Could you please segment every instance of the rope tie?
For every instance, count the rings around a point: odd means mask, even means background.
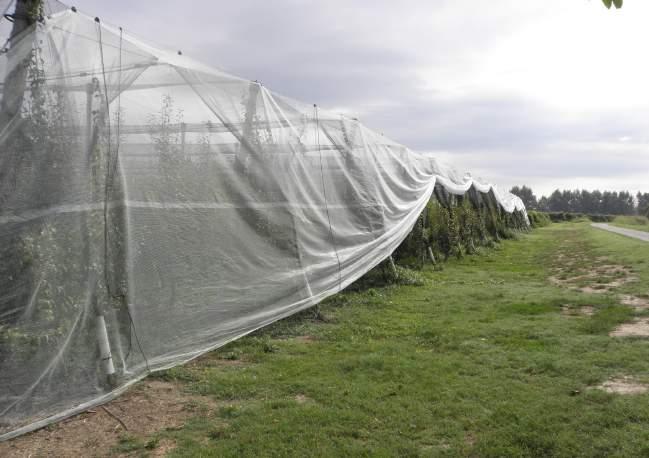
[[[324,200],[326,213],[328,221],[330,237],[331,237],[331,243],[334,250],[338,266],[338,283],[339,291],[342,291],[342,268],[334,233],[331,220],[328,204],[326,188],[325,182],[323,160],[320,143],[320,130],[319,123],[318,108],[316,104],[314,104],[314,117],[316,124],[316,140],[319,156]]]

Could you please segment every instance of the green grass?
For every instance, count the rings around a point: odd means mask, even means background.
[[[649,232],[649,218],[642,216],[617,216],[611,224],[620,227],[643,231]]]
[[[589,295],[553,286],[547,281],[551,268],[560,266],[557,253],[580,259],[584,267],[601,255],[632,268],[640,281],[624,285],[618,292],[649,294],[649,244],[590,229],[588,223],[564,223],[545,227],[472,257],[450,261],[442,271],[422,271],[423,286],[394,286],[336,295],[320,306],[318,313],[309,311],[283,321],[203,357],[199,363],[170,370],[159,376],[180,382],[187,391],[211,397],[221,406],[211,415],[196,415],[181,429],[156,433],[154,439],[125,437],[119,448],[146,454],[163,438],[177,442],[171,456],[647,456],[649,452],[649,395],[619,396],[588,388],[617,375],[630,375],[649,382],[649,346],[646,340],[609,338],[608,332],[633,314],[619,303],[616,295]],[[568,317],[561,314],[561,305],[594,305],[595,315]],[[215,364],[240,359],[241,364]]]

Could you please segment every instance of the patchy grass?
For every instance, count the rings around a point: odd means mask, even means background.
[[[495,249],[445,264],[443,271],[423,270],[415,285],[402,285],[347,292],[333,297],[319,307],[277,323],[184,366],[155,375],[159,381],[177,385],[196,402],[210,401],[210,415],[189,409],[190,414],[179,428],[168,428],[145,435],[124,435],[111,451],[115,454],[190,456],[586,456],[646,456],[649,452],[649,393],[618,394],[599,388],[624,379],[643,386],[649,382],[649,343],[646,339],[610,337],[610,331],[647,313],[622,304],[621,297],[645,297],[649,291],[649,244],[590,228],[588,223],[552,225],[497,245]],[[561,273],[567,279],[606,265],[624,266],[624,273],[637,279],[607,287],[603,293],[589,294],[548,279]]]
[[[423,271],[422,286],[396,286],[338,295],[319,307],[324,320],[308,312],[280,323],[211,354],[210,359],[236,354],[249,363],[225,370],[207,365],[181,369],[191,373],[186,382],[192,391],[230,405],[220,410],[217,424],[196,416],[183,429],[164,434],[179,444],[171,455],[234,456],[412,455],[487,456],[517,455],[542,456],[642,455],[649,453],[649,396],[621,396],[587,388],[627,374],[642,382],[649,380],[648,344],[643,339],[614,339],[607,335],[617,326],[632,319],[633,309],[620,304],[617,294],[640,294],[649,285],[649,246],[589,228],[587,223],[555,225],[501,244],[496,250],[448,263],[443,271]],[[587,294],[548,283],[551,269],[562,263],[558,255],[577,260],[571,270],[587,269],[596,263],[627,266],[639,281],[624,283],[604,294]],[[564,317],[562,305],[593,307],[592,316]]]
[[[642,216],[617,216],[611,224],[615,226],[631,229],[649,232],[649,218]]]

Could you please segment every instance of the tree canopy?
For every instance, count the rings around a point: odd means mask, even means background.
[[[617,9],[621,8],[623,4],[623,0],[602,0],[605,6],[609,9],[614,5]]]
[[[556,189],[549,197],[542,197],[539,201],[538,206],[540,210],[595,214],[627,215],[640,214],[645,214],[649,209],[649,193],[642,193],[638,192],[635,196],[627,191],[604,191],[596,190],[592,191],[584,190],[560,190]]]
[[[519,197],[523,202],[527,210],[528,208],[533,210],[538,208],[538,204],[537,199],[532,190],[532,189],[524,185],[521,187],[515,186],[509,191],[513,194]]]
[[[615,191],[561,190],[557,189],[548,196],[543,196],[538,200],[531,187],[523,186],[513,186],[510,192],[520,197],[528,210],[536,210],[556,212],[567,212],[591,214],[632,215],[636,214],[649,216],[649,192],[638,192],[635,196],[627,191]]]

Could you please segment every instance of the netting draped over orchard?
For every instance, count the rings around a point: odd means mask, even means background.
[[[0,59],[3,86],[0,139],[0,439],[5,439],[108,400],[150,371],[178,364],[281,318],[311,306],[346,287],[391,254],[410,231],[438,185],[452,194],[479,193],[510,213],[526,211],[518,198],[442,165],[429,155],[417,154],[349,118],[280,96],[258,84],[217,71],[179,54],[162,50],[78,12],[61,8],[12,38]]]

